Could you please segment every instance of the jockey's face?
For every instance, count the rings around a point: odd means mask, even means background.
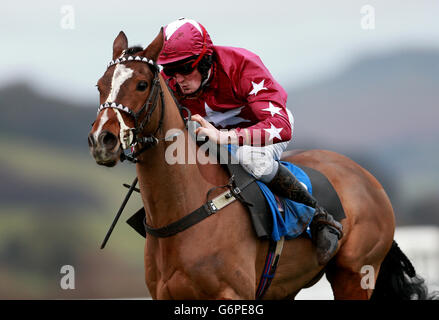
[[[195,92],[200,88],[202,80],[202,76],[200,72],[199,72],[197,68],[195,68],[191,73],[184,75],[177,72],[173,77],[174,77],[180,88],[183,93],[183,94],[187,95],[191,94]]]

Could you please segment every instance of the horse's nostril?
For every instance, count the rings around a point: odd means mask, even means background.
[[[95,143],[93,135],[90,133],[88,136],[88,144],[90,148],[94,147],[95,145]]]
[[[107,149],[113,149],[117,144],[117,137],[113,134],[112,133],[107,131],[103,131],[99,136],[99,139],[102,145],[103,146]]]

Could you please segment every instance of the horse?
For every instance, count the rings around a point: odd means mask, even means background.
[[[159,228],[179,220],[205,203],[207,192],[216,197],[222,191],[218,186],[226,185],[231,177],[219,163],[202,162],[196,157],[200,147],[190,136],[183,113],[155,63],[163,45],[163,28],[147,47],[129,47],[126,35],[121,31],[113,43],[113,59],[97,84],[100,95],[100,105],[97,116],[88,137],[90,151],[97,164],[112,167],[126,157],[123,150],[134,144],[137,177],[141,196],[145,211],[145,220],[152,228]],[[339,242],[336,253],[327,265],[318,265],[316,250],[306,233],[285,242],[274,278],[263,299],[292,299],[304,288],[312,286],[325,274],[331,286],[335,299],[361,299],[382,298],[411,299],[415,293],[420,298],[426,298],[426,289],[422,280],[417,282],[409,277],[418,279],[410,262],[394,241],[395,217],[391,203],[384,189],[373,175],[346,156],[327,150],[303,150],[299,152],[285,152],[282,159],[292,163],[309,167],[322,173],[332,184],[342,204],[346,217],[342,221],[344,235]],[[240,201],[235,201],[213,215],[177,234],[163,238],[146,236],[144,251],[145,282],[153,299],[255,299],[257,286],[263,270],[269,242],[256,237],[247,209]],[[171,145],[174,149],[178,142],[186,151],[183,163],[170,164],[165,159]],[[166,135],[173,130],[181,135],[177,141]],[[369,275],[369,282],[363,281]]]

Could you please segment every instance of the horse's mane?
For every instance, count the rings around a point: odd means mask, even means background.
[[[124,57],[128,56],[132,56],[139,52],[144,51],[143,47],[139,46],[141,45],[138,45],[130,47],[124,51]],[[149,64],[147,65],[154,74],[155,70],[154,67]]]
[[[132,46],[125,50],[124,54],[127,55],[134,55],[136,53],[145,50],[140,46]]]

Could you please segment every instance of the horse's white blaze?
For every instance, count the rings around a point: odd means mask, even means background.
[[[97,140],[99,135],[102,130],[103,127],[108,120],[109,119],[108,114],[109,109],[105,109],[103,114],[102,115],[99,119],[99,125],[97,129],[94,133],[94,138],[96,142]]]
[[[111,90],[107,99],[106,102],[115,102],[118,94],[123,83],[130,78],[131,78],[133,74],[133,70],[127,67],[123,64],[118,64],[115,69],[114,73],[113,74],[111,85]]]
[[[134,138],[131,128],[126,125],[120,112],[118,109],[114,109],[120,125],[120,133],[119,135],[123,150],[124,149],[128,149],[131,144]]]

